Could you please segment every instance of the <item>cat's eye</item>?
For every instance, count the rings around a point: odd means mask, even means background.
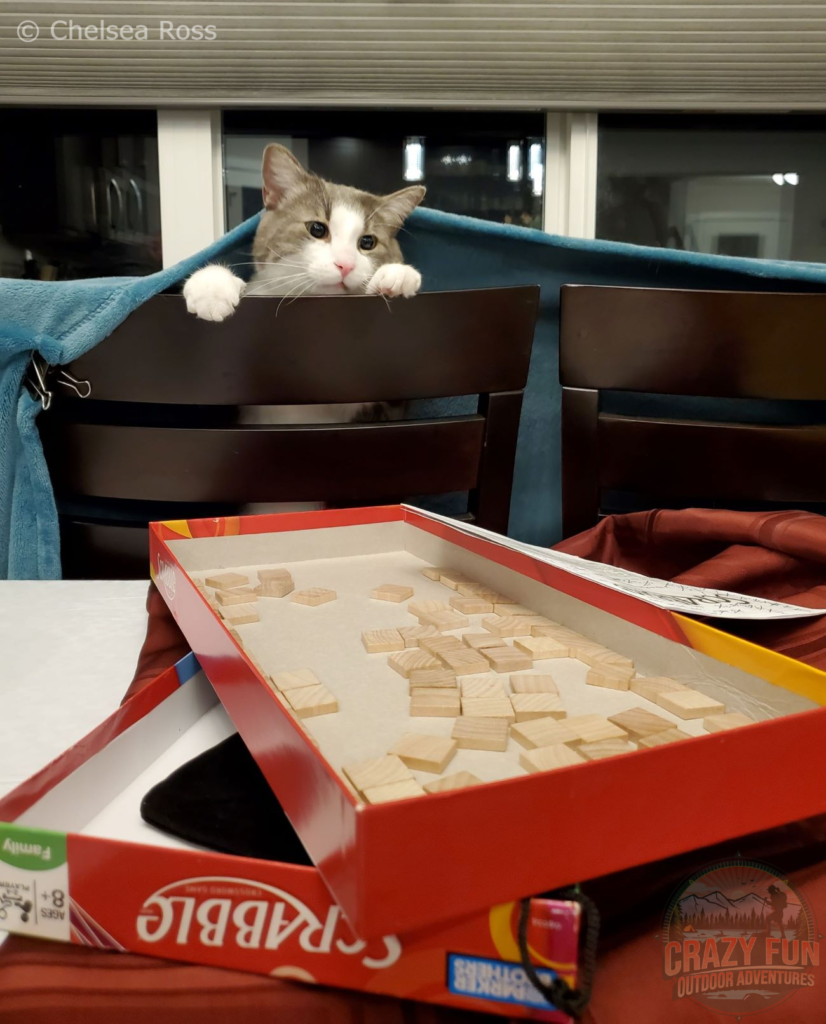
[[[322,222],[318,221],[308,222],[307,226],[308,230],[312,237],[319,239],[323,239],[328,234],[328,227]]]
[[[376,240],[375,236],[368,234],[361,236],[359,243],[359,248],[365,251],[372,250],[376,244]]]

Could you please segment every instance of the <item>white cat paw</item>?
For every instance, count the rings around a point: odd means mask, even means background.
[[[417,293],[421,285],[422,279],[421,274],[413,267],[402,264],[385,264],[378,269],[368,284],[367,292],[393,296],[413,297]]]
[[[219,322],[232,315],[246,287],[245,281],[233,274],[225,267],[218,265],[209,265],[195,272],[185,283],[183,291],[188,311],[205,320]]]

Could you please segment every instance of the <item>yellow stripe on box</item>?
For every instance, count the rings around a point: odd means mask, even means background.
[[[168,521],[164,521],[160,524],[182,537],[191,539],[192,537],[191,531],[187,520],[172,520]]]
[[[826,705],[826,673],[797,660],[718,630],[704,623],[673,613],[691,646],[701,653],[763,679],[779,687],[807,698],[820,705]]]

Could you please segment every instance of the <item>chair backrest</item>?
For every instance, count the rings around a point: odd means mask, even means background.
[[[819,409],[810,413],[810,421],[795,425],[712,420],[707,416],[674,418],[673,410],[647,416],[613,412],[604,392],[633,392],[654,395],[798,402],[826,400],[826,295],[702,291],[566,285],[561,294],[560,377],[562,386],[563,530],[566,537],[592,526],[606,510],[606,494],[640,495],[640,508],[694,504],[737,506],[794,505],[826,502],[826,477],[821,470],[826,453],[826,415],[818,422]]]
[[[187,314],[182,296],[164,294],[143,304],[111,336],[68,368],[77,379],[90,381],[93,393],[85,399],[58,393],[51,409],[40,417],[41,433],[61,515],[65,576],[145,576],[147,521],[230,515],[253,503],[321,502],[338,506],[393,502],[412,496],[469,491],[468,510],[479,524],[501,533],[507,530],[518,427],[538,304],[536,286],[424,294],[390,303],[374,296],[310,297],[290,301],[252,296],[223,324],[207,323]],[[244,407],[407,401],[476,395],[475,412],[450,417],[347,424],[274,426],[245,423]]]

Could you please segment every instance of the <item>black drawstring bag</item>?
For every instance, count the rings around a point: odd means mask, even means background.
[[[173,836],[222,853],[302,865],[312,865],[310,859],[276,798],[240,736],[236,734],[185,764],[148,792],[141,803],[141,815],[147,823]],[[529,958],[527,935],[530,900],[523,900],[518,930],[518,940],[523,966],[532,983],[555,1007],[575,1017],[582,1013],[589,1000],[595,967],[599,917],[596,907],[585,895],[573,888],[548,893],[541,897],[577,901],[583,908],[577,988],[572,988],[560,977],[545,985]]]
[[[169,834],[218,852],[260,859],[279,861],[297,865],[311,865],[311,860],[256,763],[237,733],[185,764],[148,792],[141,803],[141,815],[147,823]]]

